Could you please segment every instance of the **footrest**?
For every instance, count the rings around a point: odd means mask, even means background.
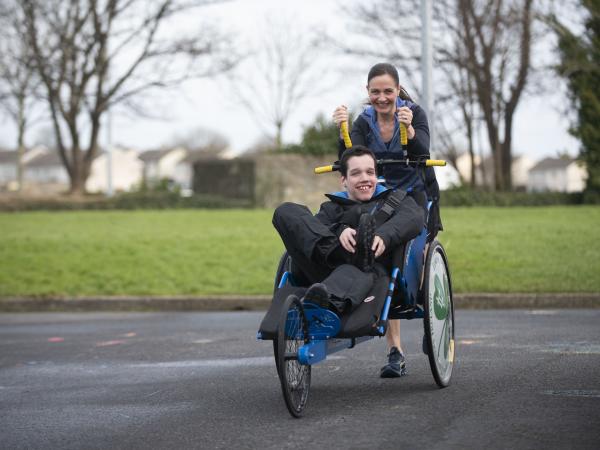
[[[336,336],[339,332],[341,328],[341,321],[338,315],[331,311],[309,302],[304,302],[304,310],[309,326],[309,335],[312,339],[319,340],[325,340]]]

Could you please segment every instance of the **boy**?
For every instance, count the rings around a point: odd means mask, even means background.
[[[355,146],[344,152],[340,161],[341,182],[346,191],[326,195],[330,200],[322,204],[318,213],[314,217],[306,206],[285,202],[274,211],[273,222],[293,262],[310,286],[303,299],[342,313],[360,304],[372,285],[378,269],[389,266],[393,249],[418,235],[424,227],[424,211],[405,191],[390,191],[377,183],[376,162],[374,154],[367,147]],[[398,377],[405,373],[404,357],[401,350],[399,320],[390,321],[386,336],[390,350],[387,363],[381,370],[381,377]],[[334,269],[350,264],[359,268],[350,276]]]

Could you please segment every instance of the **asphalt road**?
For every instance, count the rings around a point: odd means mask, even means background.
[[[323,363],[314,366],[311,393],[305,417],[293,420],[284,406],[269,342],[257,341],[254,336],[263,313],[168,313],[0,314],[0,449],[262,448],[414,449],[600,448],[600,310],[511,310],[457,311],[457,316],[457,360],[451,386],[440,391],[433,381],[426,356],[421,353],[422,321],[406,321],[401,325],[410,374],[402,379],[386,380],[377,377],[385,352],[385,342],[379,338],[336,354]]]

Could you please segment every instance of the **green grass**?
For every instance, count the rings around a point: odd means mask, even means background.
[[[271,290],[275,268],[283,247],[270,222],[272,210],[166,210],[159,211],[40,212],[0,214],[0,297],[27,295],[46,296],[250,294],[268,294]],[[447,250],[456,292],[600,292],[600,207],[580,206],[575,207],[503,208],[445,208],[442,213],[445,229],[440,238]]]

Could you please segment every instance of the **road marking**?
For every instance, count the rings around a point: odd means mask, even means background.
[[[96,343],[96,347],[102,347],[118,345],[125,343],[125,341],[121,340],[108,340],[110,341],[105,341]]]
[[[600,354],[600,344],[592,343],[585,341],[578,341],[580,342],[562,343],[551,343],[546,346],[542,346],[541,350],[545,352],[558,353],[571,354],[575,355],[582,354]]]
[[[547,395],[561,396],[572,397],[583,397],[596,398],[600,398],[600,390],[550,390],[542,392]]]

